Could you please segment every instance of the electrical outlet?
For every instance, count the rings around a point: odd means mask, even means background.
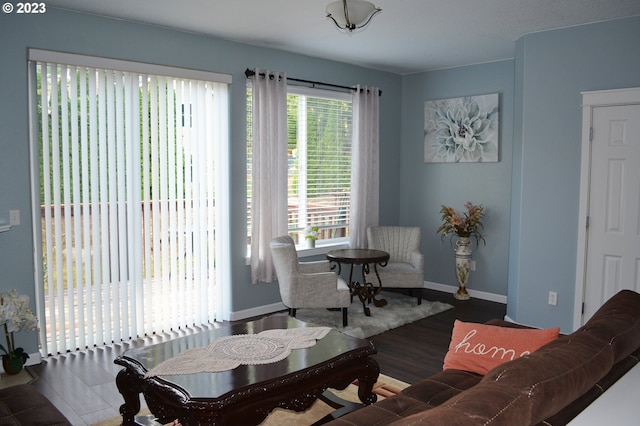
[[[476,262],[475,260],[471,260],[470,265],[470,269],[471,271],[475,271],[476,269]]]
[[[9,221],[11,226],[15,226],[20,225],[20,210],[10,210],[9,213]]]
[[[549,293],[548,305],[556,306],[557,304],[557,292],[551,291]]]

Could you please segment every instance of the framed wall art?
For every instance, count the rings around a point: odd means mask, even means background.
[[[499,95],[491,94],[437,100],[425,102],[424,111],[424,161],[429,163],[448,162],[497,162],[499,143],[498,135],[499,111]]]

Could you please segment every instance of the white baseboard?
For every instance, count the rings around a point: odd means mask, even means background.
[[[265,305],[239,311],[235,311],[230,313],[230,321],[236,321],[259,316],[270,314],[275,312],[282,311],[287,309],[282,302],[278,302],[269,305]]]
[[[231,312],[230,315],[230,321],[236,321],[259,316],[266,315],[276,312],[286,310],[286,307],[280,302],[271,304],[260,306],[244,310]],[[470,295],[475,298],[490,301],[506,304],[507,300],[506,296],[491,293],[468,289]],[[445,292],[455,293],[457,287],[448,285],[425,281],[424,288]]]
[[[467,288],[467,290],[471,297],[484,300],[506,304],[507,302],[507,297],[504,295],[500,295],[476,290]],[[459,287],[449,285],[432,282],[425,281],[424,286],[425,288],[444,292],[448,292],[455,293]]]
[[[30,356],[25,364],[27,366],[40,364],[42,361],[42,357],[39,351],[35,353],[31,353],[29,354]]]

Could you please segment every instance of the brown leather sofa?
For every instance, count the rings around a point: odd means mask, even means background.
[[[0,425],[28,425],[51,426],[71,426],[71,424],[57,408],[41,393],[34,386],[27,384],[22,384],[0,389]]]
[[[563,335],[529,355],[498,366],[484,376],[461,370],[446,370],[410,386],[397,395],[363,408],[329,423],[333,425],[456,425],[565,425],[640,361],[640,294],[624,289],[607,301],[583,327],[568,335]],[[513,327],[518,325],[494,319],[489,324]]]

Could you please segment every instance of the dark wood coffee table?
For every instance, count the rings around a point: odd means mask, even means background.
[[[179,419],[183,425],[205,424],[210,425],[250,425],[260,423],[276,407],[297,411],[305,411],[319,398],[335,408],[340,408],[323,420],[328,421],[361,406],[336,399],[327,389],[344,389],[355,380],[359,381],[358,397],[366,405],[374,403],[378,397],[371,391],[379,375],[379,365],[369,357],[377,352],[371,342],[345,335],[334,329],[310,348],[295,350],[284,360],[274,363],[258,365],[242,365],[232,370],[214,373],[144,377],[146,372],[163,361],[191,348],[206,346],[216,338],[240,334],[256,334],[265,330],[314,326],[284,315],[276,315],[252,322],[223,325],[219,328],[140,348],[128,350],[113,362],[124,367],[117,375],[116,384],[125,402],[120,408],[124,425],[136,424],[135,417],[140,409],[139,394],[143,394],[149,409],[158,420],[164,423]]]
[[[389,253],[380,250],[366,249],[357,249],[341,249],[329,251],[326,256],[329,261],[337,263],[338,269],[338,275],[341,273],[342,263],[350,265],[349,279],[348,283],[352,297],[357,295],[363,306],[363,310],[366,316],[371,316],[370,310],[367,304],[373,302],[376,307],[384,307],[387,303],[386,299],[376,299],[382,288],[382,284],[377,269],[378,266],[385,267],[390,257]],[[353,276],[353,270],[355,265],[362,265],[362,282],[355,280]],[[377,284],[367,279],[371,271],[371,265],[373,265],[373,270],[377,278]]]

